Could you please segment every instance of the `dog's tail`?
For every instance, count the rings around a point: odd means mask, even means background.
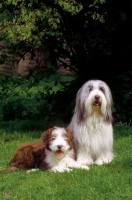
[[[9,172],[21,170],[19,168],[15,167],[8,167],[10,168],[2,169],[1,168],[0,173]]]

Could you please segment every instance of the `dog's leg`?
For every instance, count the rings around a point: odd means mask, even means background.
[[[89,170],[89,167],[83,164],[81,164],[78,162],[72,159],[69,159],[67,166],[71,168],[78,168],[82,169]]]
[[[103,155],[96,159],[96,161],[94,163],[98,165],[102,165],[102,164],[106,163],[106,164],[112,161],[114,157],[114,155],[112,151],[105,153],[105,155]]]
[[[93,164],[93,160],[90,153],[89,154],[88,149],[85,149],[87,148],[83,145],[81,145],[78,147],[77,156],[77,162],[83,165],[86,165]]]
[[[35,172],[39,170],[40,169],[31,169],[26,172]]]
[[[55,167],[52,167],[50,171],[57,172],[69,172],[73,170],[67,167],[57,166],[53,166]]]

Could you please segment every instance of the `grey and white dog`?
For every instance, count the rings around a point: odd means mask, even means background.
[[[74,113],[70,123],[68,126],[73,132],[75,148],[77,153],[77,161],[82,164],[90,164],[94,163],[98,165],[102,165],[103,163],[107,163],[111,162],[114,156],[113,151],[113,139],[112,116],[112,112],[111,110],[113,101],[112,100],[112,95],[110,89],[106,83],[100,80],[90,80],[84,83],[77,93],[76,99],[76,103]]]

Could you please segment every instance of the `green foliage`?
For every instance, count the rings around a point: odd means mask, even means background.
[[[78,68],[77,64],[80,56],[80,50],[85,46],[86,52],[88,49],[89,43],[87,39],[87,35],[89,34],[89,30],[87,22],[94,23],[93,18],[103,22],[105,16],[97,10],[96,5],[97,4],[99,9],[106,1],[94,1],[92,5],[90,1],[86,2],[82,2],[75,0],[64,1],[60,0],[40,1],[35,0],[31,1],[17,0],[19,1],[11,0],[7,0],[2,2],[0,12],[0,16],[2,20],[0,22],[1,29],[0,34],[3,39],[7,41],[7,46],[14,50],[16,54],[15,50],[20,44],[21,48],[25,43],[27,46],[29,51],[37,47],[41,51],[50,50],[54,59],[59,59],[59,57],[68,57],[73,65]],[[64,43],[66,43],[66,48],[64,48]],[[87,43],[84,45],[83,42]],[[26,53],[27,48],[25,48]]]
[[[3,20],[0,23],[0,25],[4,27],[3,31],[4,37],[8,39],[8,43],[12,43],[15,44],[21,41],[25,41],[32,42],[37,46],[41,46],[41,44],[45,42],[48,38],[53,37],[57,37],[61,36],[62,32],[61,34],[57,29],[60,24],[61,16],[57,8],[59,6],[67,12],[71,13],[71,15],[75,15],[77,13],[82,9],[82,5],[77,3],[75,0],[71,1],[59,1],[55,0],[43,2],[42,0],[40,4],[37,0],[27,2],[23,0],[17,0],[19,1],[14,0],[10,1],[11,0],[6,0],[1,4],[2,14],[0,14]]]
[[[2,28],[1,32],[1,37],[7,41],[7,46],[13,49],[16,54],[16,47],[19,46],[24,50],[20,53],[22,58],[25,52],[31,52],[37,47],[41,52],[50,51],[50,59],[55,62],[61,58],[69,58],[70,64],[64,62],[64,67],[69,67],[74,69],[77,68],[84,80],[91,79],[89,78],[110,79],[113,75],[115,78],[118,73],[118,66],[123,63],[129,69],[131,61],[132,45],[131,40],[132,30],[129,28],[132,20],[131,0],[128,0],[124,7],[124,0],[113,2],[115,1],[101,0],[88,1],[70,0],[61,0],[39,1],[35,0],[31,1],[19,0],[6,0],[1,3],[0,14],[1,19],[0,24]],[[113,66],[115,68],[108,73],[107,72],[108,68],[112,69]],[[27,46],[27,48],[23,48],[23,46]],[[121,71],[125,71],[122,67]],[[71,67],[75,65],[75,68]],[[89,73],[86,73],[88,69]]]
[[[65,121],[70,121],[75,104],[76,93],[83,83],[83,80],[79,79],[75,76],[70,78],[65,76],[63,78],[56,74],[50,74],[46,76],[49,78],[43,78],[43,73],[38,73],[38,68],[32,69],[27,77],[19,76],[6,77],[6,76],[1,77],[0,82],[1,87],[0,88],[0,112],[1,120],[7,120],[5,121],[14,120],[20,120],[31,119],[35,120],[38,119],[42,119],[46,122],[56,118],[61,118]],[[109,85],[112,91],[113,98],[114,104],[113,109],[113,113],[114,123],[121,122],[121,123],[126,122],[132,125],[132,105],[131,101],[132,95],[131,82],[132,76],[131,78],[132,73],[126,73],[126,74],[118,76],[116,86],[114,82]]]
[[[121,75],[119,75],[117,76],[117,80],[116,85],[113,85],[112,90],[113,88],[114,104],[114,120],[120,122],[126,122],[131,125],[132,125],[132,92],[131,82],[132,78],[132,71],[128,72],[127,72]]]
[[[41,53],[49,52],[49,58],[51,63],[57,68],[56,61],[60,61],[64,66],[77,71],[83,80],[83,82],[93,78],[105,80],[112,87],[112,91],[114,95],[114,113],[116,120],[126,121],[130,121],[132,117],[130,97],[131,99],[131,83],[126,78],[125,71],[128,71],[127,78],[131,80],[131,71],[132,61],[131,57],[132,53],[132,38],[131,40],[132,32],[131,26],[132,18],[132,2],[128,0],[124,4],[123,0],[112,1],[106,0],[90,0],[86,1],[72,0],[48,0],[44,1],[40,0],[5,0],[0,3],[0,41],[4,39],[11,53],[16,54],[20,58],[24,58],[25,53],[30,52],[34,58],[34,50],[37,46],[38,51],[43,52]],[[62,105],[58,93],[56,97],[56,93],[48,100],[52,105],[58,109],[58,104],[52,100],[56,98],[60,105]],[[68,88],[65,93],[67,95],[63,95],[63,91],[60,92],[60,96],[65,96],[66,99],[72,94],[73,99],[70,101],[72,102],[76,94]],[[7,55],[1,54],[0,59],[1,65],[5,60]],[[25,112],[28,109],[23,106],[22,100],[21,103],[20,110],[24,110],[23,115],[26,116]],[[30,85],[37,81],[37,72],[31,82],[30,78]],[[71,62],[63,62],[61,58],[68,58]],[[10,100],[10,107],[14,107],[14,101]],[[6,88],[5,87],[2,94],[6,93]],[[117,91],[122,91],[122,95]],[[117,79],[118,75],[122,76]],[[29,108],[29,114],[26,115],[31,115]],[[116,89],[115,85],[119,85]],[[36,112],[36,116],[38,116],[37,111]]]
[[[69,81],[71,79],[65,80],[61,79],[59,75],[50,75],[48,78],[42,79],[41,75],[36,76],[36,70],[35,70],[26,77],[18,76],[7,77],[5,76],[1,77],[0,82],[1,86],[0,91],[0,107],[1,119],[7,121],[17,119],[45,119],[43,120],[48,121],[52,118],[56,117],[56,115],[64,115],[65,111],[69,108],[72,102],[72,95],[71,95],[70,99],[68,95],[68,90],[69,89],[65,90],[71,85],[72,79]],[[72,93],[72,89],[71,91],[70,92]],[[64,110],[64,112],[61,111]]]
[[[55,3],[61,6],[62,9],[67,12],[71,13],[71,15],[74,15],[78,13],[82,10],[83,6],[80,2],[79,4],[76,0],[67,1],[61,0],[56,0]]]

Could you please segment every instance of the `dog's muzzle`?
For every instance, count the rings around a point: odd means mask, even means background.
[[[101,100],[99,95],[95,95],[94,98],[93,106],[101,106],[101,104],[100,100]]]
[[[56,149],[55,154],[57,157],[61,157],[64,153],[62,149],[63,146],[61,145],[57,145],[57,151]]]

